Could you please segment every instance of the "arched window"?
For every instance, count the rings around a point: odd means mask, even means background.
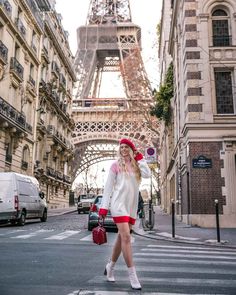
[[[217,8],[219,9],[215,9],[212,13],[212,24],[213,42],[213,46],[221,46],[219,47],[226,46],[231,46],[232,44],[232,38],[230,35],[229,20],[229,16],[226,10]]]
[[[22,163],[21,168],[25,170],[29,169],[28,168],[29,159],[30,155],[29,147],[27,145],[23,147],[22,156]]]

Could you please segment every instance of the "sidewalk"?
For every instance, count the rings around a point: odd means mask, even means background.
[[[48,208],[48,217],[53,216],[62,215],[70,213],[75,212],[77,211],[77,207],[75,206],[69,206],[71,207],[64,208],[60,208],[54,209]]]
[[[216,228],[203,228],[195,226],[188,225],[175,219],[175,236],[176,237],[172,238],[172,216],[165,213],[161,210],[159,206],[154,206],[155,214],[155,224],[153,230],[149,231],[144,231],[141,224],[140,219],[136,221],[138,221],[134,229],[134,232],[139,235],[143,235],[150,238],[155,239],[161,239],[179,242],[191,243],[195,244],[214,245],[226,247],[235,248],[236,250],[236,228],[220,228],[220,242],[217,242],[217,232]]]

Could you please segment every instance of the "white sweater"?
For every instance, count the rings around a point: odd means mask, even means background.
[[[110,204],[110,211],[115,223],[124,222],[128,222],[134,224],[137,216],[138,200],[139,188],[139,184],[136,179],[135,175],[130,164],[128,166],[128,172],[124,172],[120,170],[119,165],[117,160],[111,166],[109,172],[107,180],[104,188],[104,192],[100,209],[99,214],[106,215]],[[141,177],[145,178],[149,178],[151,176],[151,172],[147,164],[145,159],[142,159],[137,162],[140,168],[141,173]]]

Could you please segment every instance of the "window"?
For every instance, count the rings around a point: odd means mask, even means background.
[[[215,82],[216,98],[216,102],[217,114],[234,114],[234,103],[233,94],[232,75],[232,71],[221,71],[215,70]]]
[[[25,170],[29,169],[28,168],[28,164],[29,162],[30,152],[28,146],[24,146],[22,153],[22,163],[21,168]]]
[[[221,9],[217,9],[213,11],[212,16],[212,24],[213,42],[213,46],[231,46],[232,44],[232,38],[229,33],[229,18],[228,14],[225,10]]]

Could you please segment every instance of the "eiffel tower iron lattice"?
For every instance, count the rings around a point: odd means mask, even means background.
[[[129,0],[91,0],[87,18],[86,25],[78,28],[77,31],[78,49],[75,58],[75,63],[74,65],[78,80],[75,89],[72,112],[75,123],[75,129],[73,135],[73,142],[76,148],[73,172],[77,175],[91,165],[98,162],[115,158],[118,142],[121,137],[130,137],[142,151],[147,146],[157,144],[159,126],[158,121],[149,115],[149,109],[153,102],[152,90],[146,73],[141,55],[141,28],[132,23],[130,5]],[[105,97],[100,95],[103,74],[106,72],[120,74],[123,85],[125,97]],[[108,84],[107,88],[112,87]]]

